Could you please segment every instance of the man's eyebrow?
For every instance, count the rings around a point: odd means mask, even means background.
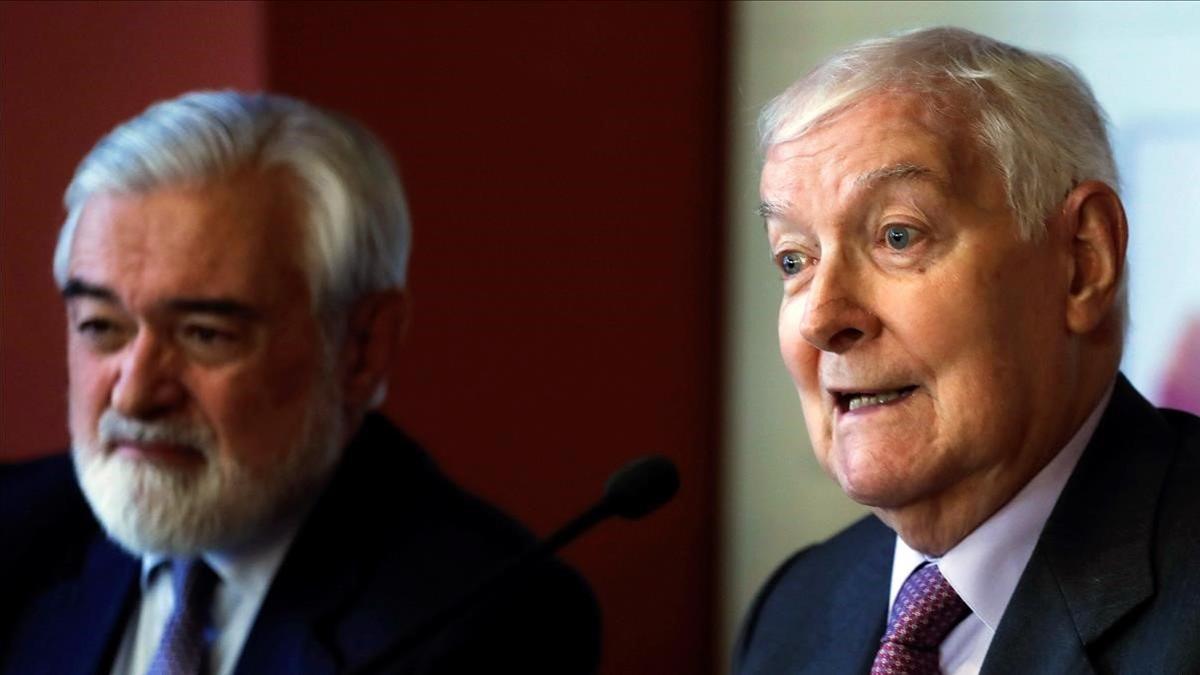
[[[878,183],[894,180],[920,180],[932,182],[943,187],[947,181],[938,173],[932,169],[910,162],[899,162],[869,171],[855,178],[855,189],[870,188]],[[782,216],[786,213],[788,205],[769,201],[763,201],[757,206],[756,214],[765,219]]]
[[[242,319],[257,319],[261,317],[261,312],[250,305],[232,299],[222,298],[180,298],[170,300],[165,304],[170,310],[178,312],[211,314]]]
[[[756,210],[757,215],[765,219],[780,217],[786,212],[787,208],[786,204],[781,204],[769,201],[764,201],[759,204]]]
[[[69,299],[79,297],[89,297],[114,303],[118,302],[115,294],[111,289],[98,285],[90,283],[78,278],[70,278],[61,290],[61,296],[65,299]]]
[[[929,168],[909,162],[900,162],[875,169],[861,175],[855,179],[855,189],[870,188],[879,183],[894,180],[918,180],[929,181],[939,185],[945,185],[946,181],[940,174]]]
[[[167,300],[164,304],[166,308],[174,312],[211,314],[243,319],[259,319],[262,315],[259,310],[243,302],[228,298],[190,298],[185,297]],[[108,288],[73,277],[64,285],[61,294],[64,299],[70,299],[78,297],[88,297],[116,304],[120,303],[114,291]]]

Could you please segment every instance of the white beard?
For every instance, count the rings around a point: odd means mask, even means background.
[[[183,421],[145,421],[124,417],[111,408],[103,412],[91,443],[74,438],[72,455],[81,488],[107,535],[136,556],[151,553],[172,556],[192,556],[204,551],[235,549],[267,533],[297,512],[318,494],[341,455],[342,426],[339,404],[330,397],[313,394],[298,442],[277,464],[258,475],[237,458],[220,456],[213,431],[207,425]],[[202,454],[204,461],[201,469],[177,469],[113,453],[110,442],[115,438],[165,441],[189,446]],[[330,389],[319,385],[315,391]]]

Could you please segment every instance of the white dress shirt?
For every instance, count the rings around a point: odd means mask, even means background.
[[[232,673],[270,584],[299,528],[302,518],[296,518],[275,530],[274,534],[249,547],[232,552],[205,553],[201,556],[218,577],[212,603],[212,625],[215,635],[207,661],[209,675],[228,675]],[[114,660],[112,675],[144,675],[151,664],[174,606],[174,596],[168,558],[158,555],[145,555],[142,560],[141,585],[141,600],[127,623],[122,641]]]
[[[918,566],[927,561],[937,564],[941,573],[973,612],[947,635],[940,648],[940,669],[948,675],[975,675],[979,673],[992,639],[1045,524],[1060,494],[1093,434],[1113,392],[1111,385],[1099,403],[1068,443],[1014,498],[940,558],[929,558],[911,548],[897,536],[891,580],[889,612],[905,580]]]

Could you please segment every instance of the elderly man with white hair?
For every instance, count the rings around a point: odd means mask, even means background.
[[[852,499],[870,507],[874,514],[786,561],[765,585],[746,619],[735,657],[736,673],[1200,673],[1200,420],[1190,414],[1153,408],[1118,372],[1124,331],[1126,222],[1102,112],[1081,76],[1063,62],[963,30],[939,28],[861,42],[830,58],[772,102],[762,116],[761,212],[782,288],[778,338],[819,463]]]
[[[410,237],[406,205],[396,172],[380,142],[357,124],[285,96],[202,91],[157,104],[109,133],[81,162],[66,194],[67,216],[54,258],[54,273],[65,301],[68,326],[70,459],[57,457],[6,470],[0,485],[0,569],[9,586],[0,605],[0,671],[7,673],[334,673],[373,663],[393,672],[593,672],[598,659],[598,610],[587,584],[555,560],[536,565],[438,632],[427,622],[533,542],[517,523],[449,483],[417,445],[376,412],[405,312],[404,287]]]

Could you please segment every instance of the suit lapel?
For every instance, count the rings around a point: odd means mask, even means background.
[[[867,673],[870,669],[886,627],[887,611],[887,592],[894,549],[894,534],[888,529],[890,545],[880,546],[867,555],[846,578],[846,586],[840,591],[846,600],[835,622],[830,624],[836,626],[829,643],[832,648],[821,654],[810,664],[809,671],[815,673]],[[856,612],[849,608],[859,608]]]
[[[1084,454],[1054,508],[997,631],[985,661],[983,673],[1031,672],[1092,672],[1085,649],[1154,592],[1151,552],[1154,513],[1170,460],[1170,433],[1156,410],[1119,375],[1110,404]]]
[[[360,529],[344,520],[353,514],[341,508],[332,509],[325,506],[304,526],[270,588],[239,659],[236,674],[251,675],[268,672],[291,672],[315,675],[344,672],[356,666],[396,636],[404,633],[424,617],[428,606],[416,599],[410,604],[395,604],[395,598],[420,598],[422,589],[405,587],[421,583],[419,574],[405,574],[392,564],[389,575],[376,575],[380,556],[368,538],[346,534]],[[378,585],[381,579],[393,585],[382,589]]]
[[[363,550],[364,544],[348,534],[360,526],[354,522],[354,494],[346,494],[346,483],[356,482],[345,475],[352,468],[349,448],[347,457],[334,480],[306,519],[273,579],[238,659],[235,672],[239,675],[252,675],[269,672],[301,672],[316,675],[338,672],[344,668],[344,657],[335,635],[336,624],[361,593],[361,585],[369,573],[362,562],[373,555]]]
[[[426,552],[430,539],[438,536],[442,516],[423,502],[426,492],[442,481],[422,452],[394,428],[369,416],[364,428],[348,448],[337,473],[300,530],[269,589],[237,663],[236,675],[253,675],[270,672],[335,673],[352,669],[426,620],[434,606],[468,587],[461,576],[429,563]],[[387,555],[388,550],[405,550],[404,556]]]
[[[803,586],[774,592],[768,600],[775,605],[767,610],[773,614],[770,623],[774,636],[760,636],[753,664],[744,668],[742,672],[766,675],[811,673],[823,675],[829,673],[847,674],[868,672],[886,626],[887,594],[896,534],[877,520],[871,519],[866,525],[869,529],[864,547],[851,547],[855,557],[821,564],[835,566],[840,573],[830,569],[832,582],[809,584],[810,575],[800,575],[805,581]],[[797,597],[798,592],[810,597],[806,599]]]
[[[270,587],[238,659],[236,671],[239,675],[272,672],[310,673],[314,675],[338,672],[342,666],[339,652],[324,619],[335,614],[340,601],[357,595],[353,570],[329,565],[329,556],[315,561],[311,556],[289,555]],[[334,548],[335,553],[344,549]]]
[[[89,546],[77,577],[66,579],[43,594],[31,606],[21,631],[13,641],[13,652],[8,660],[10,672],[59,673],[77,675],[83,673],[106,673],[110,667],[135,595],[138,562],[98,533]]]
[[[1035,550],[989,648],[980,675],[1006,675],[1010,673],[1038,673],[1089,674],[1094,672],[1088,660],[1078,633],[1070,606],[1053,571],[1053,565],[1040,549]]]

